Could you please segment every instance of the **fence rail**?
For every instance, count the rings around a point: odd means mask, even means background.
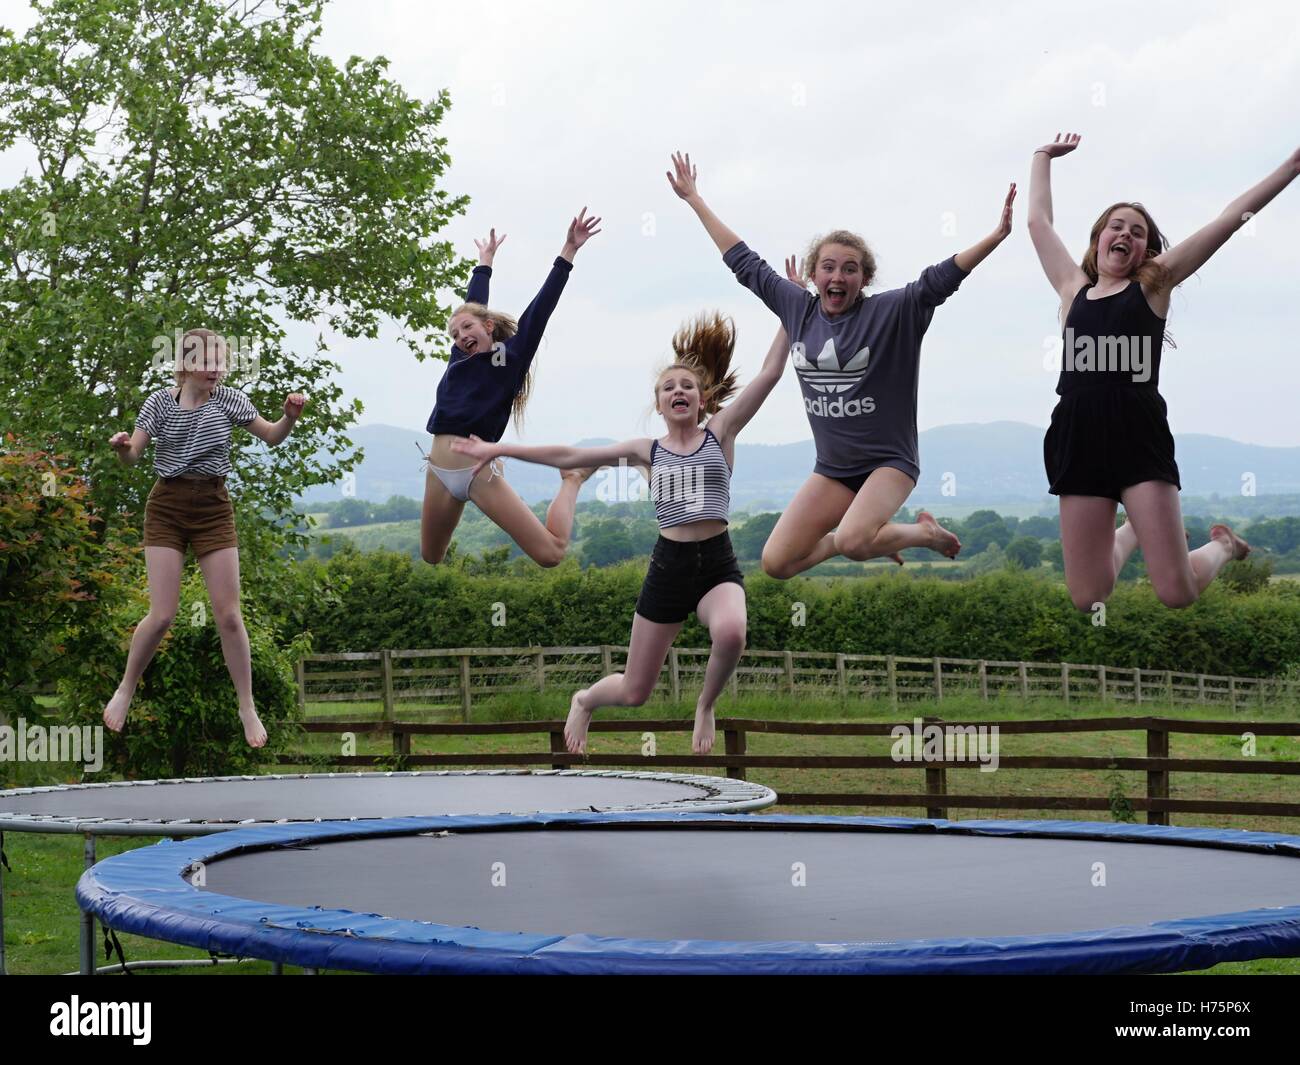
[[[730,693],[775,692],[889,699],[895,707],[902,701],[977,694],[985,700],[999,697],[1089,699],[1134,704],[1154,703],[1220,706],[1232,710],[1300,700],[1300,678],[1236,677],[1099,665],[792,651],[747,650],[730,682]],[[394,720],[401,701],[440,701],[459,706],[463,721],[470,721],[473,699],[502,694],[545,691],[548,685],[570,688],[588,684],[623,667],[627,646],[598,646],[423,649],[336,653],[307,656],[296,667],[299,703],[380,701],[384,720]],[[700,686],[710,650],[673,647],[655,689],[677,702],[684,687]]]
[[[299,765],[313,762],[358,767],[546,766],[554,769],[616,767],[645,769],[688,766],[695,770],[722,769],[730,778],[745,779],[750,769],[880,769],[924,774],[923,792],[779,792],[781,804],[880,807],[923,807],[928,818],[948,818],[950,808],[1114,811],[1115,799],[1102,796],[949,793],[949,771],[979,769],[980,762],[946,750],[917,760],[881,755],[749,755],[748,740],[753,733],[810,736],[892,736],[896,724],[879,722],[800,722],[725,718],[716,722],[725,753],[708,755],[569,754],[564,748],[563,721],[457,723],[398,722],[387,720],[308,720],[303,727],[311,734],[391,734],[393,755],[279,755],[280,764]],[[1300,737],[1300,722],[1183,720],[1152,717],[957,722],[926,716],[925,726],[998,727],[998,736],[1140,731],[1146,734],[1147,757],[999,755],[999,768],[1068,772],[1114,770],[1146,772],[1146,794],[1123,800],[1132,811],[1145,811],[1149,824],[1168,824],[1171,812],[1287,817],[1300,817],[1300,803],[1170,798],[1171,782],[1174,773],[1221,773],[1300,777],[1300,762],[1284,760],[1170,757],[1170,740],[1174,734],[1282,736]],[[411,740],[416,736],[527,735],[547,736],[549,750],[505,753],[414,753]],[[598,720],[591,723],[591,732],[689,732],[694,722],[675,720]]]

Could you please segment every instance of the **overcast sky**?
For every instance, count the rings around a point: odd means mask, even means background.
[[[1041,272],[1024,227],[1030,153],[1061,129],[1083,133],[1081,149],[1055,164],[1056,225],[1067,245],[1081,257],[1092,221],[1111,201],[1140,199],[1176,242],[1277,166],[1300,142],[1300,19],[1291,0],[1270,3],[860,4],[805,9],[787,2],[524,3],[432,4],[415,0],[338,0],[327,10],[321,47],[341,65],[350,54],[388,57],[390,77],[424,100],[446,87],[454,104],[442,128],[453,162],[444,186],[473,200],[447,233],[469,256],[491,225],[510,235],[496,263],[492,304],[518,315],[541,283],[572,215],[583,205],[604,216],[604,231],[583,248],[541,350],[524,436],[535,443],[659,433],[663,424],[648,413],[654,376],[680,320],[713,307],[735,316],[743,379],[757,370],[775,327],[775,317],[733,280],[690,210],[672,194],[664,175],[673,148],[689,149],[700,168],[700,189],[720,216],[774,265],[822,231],[843,227],[862,234],[878,255],[880,288],[896,287],[993,228],[1009,181],[1021,184],[1014,233],[936,314],[923,347],[919,427],[1010,419],[1046,426],[1054,400],[1054,374],[1044,370],[1044,338],[1056,332],[1054,295]],[[1175,294],[1161,382],[1174,432],[1214,433],[1261,445],[1299,446],[1300,180]],[[332,340],[345,391],[364,402],[362,421],[423,429],[444,363],[419,363],[397,342],[394,326],[378,341]],[[810,436],[793,373],[788,372],[743,437],[750,443],[790,443]],[[33,20],[26,4],[0,0],[0,23],[20,31]],[[0,180],[11,183],[20,171],[12,154],[0,159]],[[309,351],[315,329],[290,332]]]

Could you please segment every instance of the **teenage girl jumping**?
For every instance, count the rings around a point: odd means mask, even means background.
[[[502,455],[566,469],[630,463],[647,476],[660,530],[634,616],[626,665],[623,673],[611,674],[573,696],[565,730],[567,750],[582,754],[593,710],[605,705],[641,706],[654,690],[671,644],[692,611],[711,634],[711,651],[697,704],[692,749],[697,755],[710,753],[715,739],[714,706],[741,657],[746,639],[746,603],[743,580],[728,534],[729,492],[737,433],[751,420],[780,377],[790,345],[784,330],[779,329],[759,373],[729,405],[722,407],[737,385],[730,367],[735,338],[731,324],[715,312],[681,329],[674,338],[675,361],[656,377],[655,408],[666,423],[666,434],[658,439],[641,438],[593,448],[491,444],[475,440],[455,443],[455,450],[478,459],[477,469]]]
[[[1078,265],[1054,229],[1050,180],[1051,160],[1075,150],[1080,136],[1058,134],[1056,140],[1036,150],[1032,158],[1028,228],[1042,266],[1059,299],[1064,341],[1057,402],[1043,446],[1051,493],[1059,496],[1065,578],[1075,607],[1087,611],[1108,597],[1128,556],[1141,545],[1153,589],[1164,604],[1178,609],[1194,602],[1229,560],[1245,558],[1250,547],[1225,524],[1211,526],[1211,542],[1189,553],[1179,499],[1180,482],[1166,405],[1158,389],[1161,352],[1172,290],[1197,270],[1250,218],[1287,186],[1300,170],[1300,151],[1225,208],[1218,217],[1171,249],[1146,207],[1123,201],[1105,209],[1091,228],[1088,250]],[[1128,520],[1115,529],[1116,507],[1122,503]]]
[[[763,550],[763,571],[776,578],[789,578],[837,554],[855,560],[894,556],[907,547],[925,547],[954,558],[961,542],[924,510],[911,525],[892,522],[914,488],[920,470],[916,419],[921,341],[935,310],[1010,232],[1015,185],[1010,186],[996,230],[972,247],[924,270],[918,280],[898,289],[866,296],[875,272],[874,256],[860,236],[840,229],[812,241],[803,263],[803,277],[816,286],[816,295],[775,271],[714,214],[700,195],[690,157],[676,153],[668,179],[675,193],[692,207],[738,281],[756,294],[778,317],[792,342],[791,352],[818,454],[814,471],[779,518]]]
[[[441,562],[469,499],[506,532],[525,553],[542,566],[556,566],[562,560],[571,535],[578,491],[590,472],[578,470],[562,474],[562,483],[543,524],[494,468],[483,475],[452,448],[454,440],[475,435],[492,442],[499,440],[513,414],[518,429],[531,390],[532,363],[547,323],[564,288],[577,251],[598,231],[600,217],[586,218],[584,209],[569,224],[565,243],[538,295],[518,319],[487,307],[493,256],[506,236],[497,239],[494,228],[486,242],[476,241],[480,256],[466,292],[466,302],[453,313],[449,326],[453,347],[446,370],[437,389],[435,406],[425,428],[434,436],[428,457],[421,525],[421,555],[427,563]]]

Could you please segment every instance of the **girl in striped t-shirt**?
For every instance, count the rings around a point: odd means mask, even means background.
[[[122,463],[134,466],[152,439],[157,479],[145,504],[144,549],[151,609],[135,629],[122,682],[104,710],[104,723],[115,732],[123,728],[137,684],[175,617],[187,545],[192,546],[209,592],[225,659],[238,699],[240,717],[249,746],[262,747],[268,737],[254,706],[249,643],[239,606],[239,556],[232,504],[224,482],[230,470],[229,452],[233,426],[238,425],[273,447],[286,439],[307,402],[300,392],[285,398],[283,417],[273,424],[262,418],[243,392],[219,384],[226,367],[224,344],[218,335],[204,328],[185,332],[181,345],[186,367],[199,356],[197,369],[183,369],[178,355],[175,387],[156,391],[145,400],[133,433],[119,432],[108,441]]]
[[[692,611],[710,631],[711,651],[697,705],[692,747],[696,754],[709,754],[715,739],[714,705],[739,661],[746,639],[746,604],[743,580],[728,534],[729,485],[736,438],[777,383],[789,352],[788,335],[780,328],[758,375],[726,408],[721,405],[735,391],[736,378],[729,368],[735,340],[732,324],[715,312],[678,331],[673,342],[676,360],[656,378],[655,409],[665,420],[668,432],[657,440],[642,438],[602,447],[530,446],[486,443],[474,437],[453,447],[480,460],[476,469],[502,455],[566,469],[632,464],[648,479],[660,530],[635,612],[625,668],[574,694],[565,728],[566,746],[571,753],[583,753],[593,710],[603,705],[642,706],[654,689],[676,635]]]

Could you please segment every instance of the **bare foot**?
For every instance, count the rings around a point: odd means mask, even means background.
[[[582,708],[580,700],[587,690],[583,689],[575,693],[571,701],[571,705],[564,732],[567,750],[571,753],[578,754],[585,753],[585,745],[593,711]]]
[[[106,706],[102,716],[106,727],[115,732],[122,732],[132,699],[132,694],[124,692],[119,686]]]
[[[901,566],[905,564],[905,561],[901,555],[902,554],[897,552],[888,556],[890,560],[895,562]]]
[[[955,558],[961,548],[961,543],[957,536],[949,531],[942,528],[928,511],[920,511],[917,516],[917,524],[926,528],[930,538],[929,548],[949,558]]]
[[[1251,550],[1250,545],[1240,537],[1228,526],[1224,524],[1213,524],[1210,529],[1210,537],[1214,540],[1226,544],[1232,552],[1232,560],[1241,560],[1247,557]]]
[[[267,743],[267,733],[254,708],[250,707],[246,710],[241,709],[238,714],[244,727],[245,737],[251,748],[262,748]]]
[[[714,710],[710,708],[697,708],[695,719],[695,725],[692,740],[692,749],[695,754],[706,755],[710,753],[713,748],[716,736]]]

